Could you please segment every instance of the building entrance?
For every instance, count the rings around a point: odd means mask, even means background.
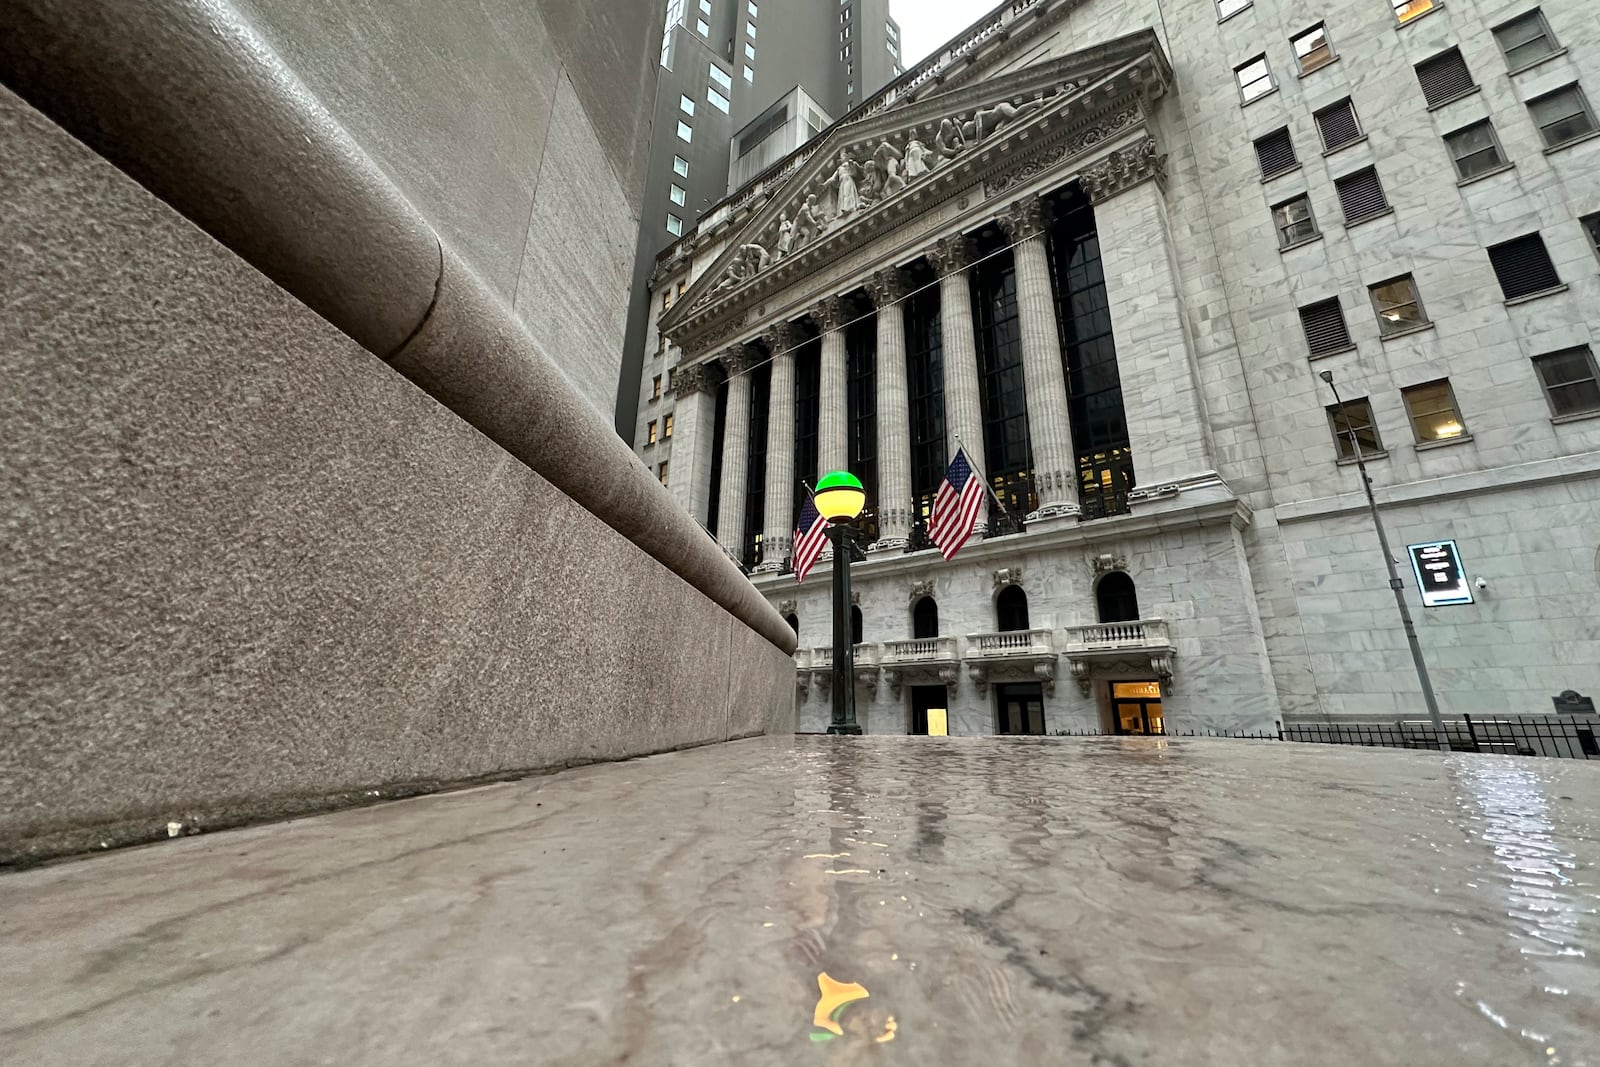
[[[1111,682],[1113,731],[1120,735],[1164,735],[1164,723],[1161,688],[1159,682]]]
[[[910,735],[948,736],[948,706],[947,687],[943,685],[932,686],[915,686],[911,688],[911,720]]]
[[[1038,683],[1004,683],[994,685],[997,717],[997,733],[1004,735],[1045,735],[1042,686]]]

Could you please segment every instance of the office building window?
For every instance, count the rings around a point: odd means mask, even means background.
[[[689,116],[693,116],[695,112],[695,103],[693,99],[686,95],[680,93],[680,110]]]
[[[1369,400],[1365,398],[1360,398],[1326,407],[1330,427],[1334,436],[1338,458],[1342,460],[1355,460],[1358,445],[1363,458],[1375,456],[1382,453],[1381,441],[1374,422]]]
[[[700,10],[709,17],[712,13],[712,9],[711,0],[698,0]]]
[[[744,54],[747,60],[751,62],[755,61],[756,57],[756,51],[753,44],[746,42],[744,46]]]
[[[668,486],[669,482],[669,461],[663,461],[659,466],[659,478],[661,486]]]
[[[676,291],[677,296],[681,298],[684,294],[687,286],[687,282],[681,280],[677,284]]]
[[[1369,287],[1369,293],[1380,327],[1380,333],[1386,336],[1405,332],[1430,324],[1420,304],[1420,299],[1413,277],[1406,275]]]
[[[1460,179],[1464,181],[1493,171],[1505,165],[1506,161],[1490,121],[1484,120],[1445,135],[1445,141]]]
[[[1346,98],[1314,113],[1314,117],[1325,151],[1330,153],[1361,140],[1364,136],[1350,98]]]
[[[1319,235],[1312,212],[1309,197],[1302,195],[1273,207],[1274,223],[1277,229],[1280,248],[1287,248],[1306,242]]]
[[[841,51],[840,56],[841,60],[849,60],[852,54],[852,50],[851,46],[847,44]]]
[[[1216,0],[1220,19],[1225,19],[1251,6],[1254,0]]]
[[[1587,345],[1534,357],[1533,362],[1554,416],[1558,418],[1600,413],[1600,373],[1597,369],[1594,355]]]
[[[1584,217],[1581,221],[1590,244],[1596,253],[1600,256],[1600,212]]]
[[[663,312],[669,310],[673,301],[673,294],[670,287],[662,292],[661,304]]]
[[[1586,136],[1596,130],[1596,121],[1579,86],[1572,84],[1531,101],[1527,105],[1548,147],[1555,148]]]
[[[674,420],[674,413],[669,412],[664,416],[663,423],[663,430],[662,434],[663,440],[671,439],[673,434]]]
[[[673,204],[681,206],[685,205],[686,199],[686,191],[681,187],[675,184],[671,184],[669,192],[669,196]]]
[[[662,393],[662,375],[657,375],[653,377],[653,382],[651,400],[660,400]]]
[[[707,97],[709,102],[720,111],[725,114],[728,114],[730,110],[730,100],[714,87],[708,85],[707,90]]]
[[[898,58],[898,49],[896,44],[892,41],[886,43],[888,53],[894,58]]]
[[[1426,103],[1430,110],[1437,108],[1478,90],[1459,48],[1453,48],[1448,51],[1416,65],[1415,70]]]
[[[672,392],[674,388],[675,368],[668,368],[666,374],[665,385],[664,387],[666,392]],[[666,346],[663,343],[663,348]]]
[[[1399,23],[1404,24],[1429,11],[1433,10],[1437,5],[1435,0],[1391,0],[1395,17]]]
[[[885,28],[887,36],[889,40],[898,42],[898,32],[894,24],[886,23]]]
[[[753,18],[758,17],[759,11],[757,3],[753,0],[747,0],[747,10],[750,17]]]
[[[1494,29],[1494,35],[1505,57],[1509,69],[1514,72],[1527,68],[1557,51],[1558,46],[1540,9],[1537,8]]]
[[[1307,74],[1337,59],[1326,32],[1325,24],[1320,23],[1292,38],[1291,41],[1301,74]]]
[[[684,228],[683,221],[680,217],[669,212],[666,219],[666,228],[668,232],[675,236],[681,236]]]
[[[709,69],[709,76],[712,82],[725,91],[731,91],[732,85],[732,76],[714,64],[710,64]]]
[[[1402,389],[1402,394],[1411,423],[1416,443],[1422,444],[1465,438],[1465,428],[1447,378]]]
[[[1489,248],[1488,253],[1506,300],[1512,300],[1558,288],[1561,282],[1540,235],[1536,232]]]
[[[1384,214],[1391,210],[1375,168],[1369,168],[1336,180],[1335,187],[1340,199],[1347,227]]]
[[[647,427],[647,433],[646,446],[654,446],[658,440],[658,420],[650,420]]]
[[[693,128],[686,123],[680,120],[677,125],[677,134],[679,138],[686,142],[692,142]]]
[[[753,82],[753,70],[750,66],[745,65],[742,70],[743,79],[748,83]]]
[[[1327,355],[1347,350],[1353,347],[1339,300],[1335,297],[1299,309],[1299,314],[1307,341],[1309,353],[1313,357]]]
[[[710,29],[709,23],[705,19],[697,18],[696,27],[697,32],[704,37],[708,37]]]
[[[687,177],[689,173],[689,162],[680,156],[674,154],[673,163],[673,169],[676,174]]]
[[[851,26],[847,25],[841,29],[839,36],[841,43],[848,42],[851,38]]]
[[[1263,179],[1268,179],[1298,168],[1299,164],[1288,127],[1285,127],[1259,138],[1254,144]]]
[[[1243,104],[1247,104],[1274,90],[1275,86],[1265,53],[1235,68],[1236,80]]]
[[[747,21],[746,26],[747,36],[751,39],[755,39],[757,35],[756,25],[752,22]]]

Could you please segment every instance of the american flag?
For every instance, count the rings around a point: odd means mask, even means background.
[[[985,490],[981,475],[973,471],[963,449],[959,447],[937,490],[929,525],[929,536],[946,560],[951,560],[971,536],[985,499]]]
[[[820,556],[828,540],[827,531],[830,524],[821,517],[811,496],[807,494],[800,515],[794,539],[792,559],[792,567],[797,583],[801,582]]]

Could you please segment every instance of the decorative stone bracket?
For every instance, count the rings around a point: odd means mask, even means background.
[[[1164,693],[1171,692],[1174,687],[1174,669],[1173,658],[1169,652],[1163,650],[1151,654],[1147,659],[1130,657],[1122,661],[1141,668],[1147,664],[1160,681]],[[1085,697],[1091,696],[1093,667],[1096,662],[1105,664],[1107,660],[1069,654],[1067,658],[1071,675],[1078,684],[1081,694]]]
[[[1093,562],[1093,570],[1096,577],[1109,573],[1121,571],[1127,571],[1129,564],[1125,554],[1100,553],[1095,556]]]
[[[1023,579],[1023,571],[1021,567],[1001,568],[993,572],[993,582],[995,590],[1011,585],[1020,585]]]
[[[935,596],[935,582],[930,579],[923,581],[915,581],[910,584],[909,600],[914,602],[925,597]]]
[[[1004,681],[1013,676],[1019,665],[993,661],[967,662],[967,674],[979,695],[986,695],[992,681]],[[1041,681],[1043,693],[1047,696],[1054,696],[1057,667],[1053,659],[1033,662],[1029,668],[1032,676]]]

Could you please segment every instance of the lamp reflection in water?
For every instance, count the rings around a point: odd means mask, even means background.
[[[870,994],[864,986],[853,982],[840,982],[824,972],[818,975],[819,999],[814,1009],[811,1042],[820,1043],[842,1038],[868,1039],[881,1045],[894,1040],[898,1027],[893,1015],[879,1017],[868,1011],[852,1011],[852,1006],[869,998]]]

